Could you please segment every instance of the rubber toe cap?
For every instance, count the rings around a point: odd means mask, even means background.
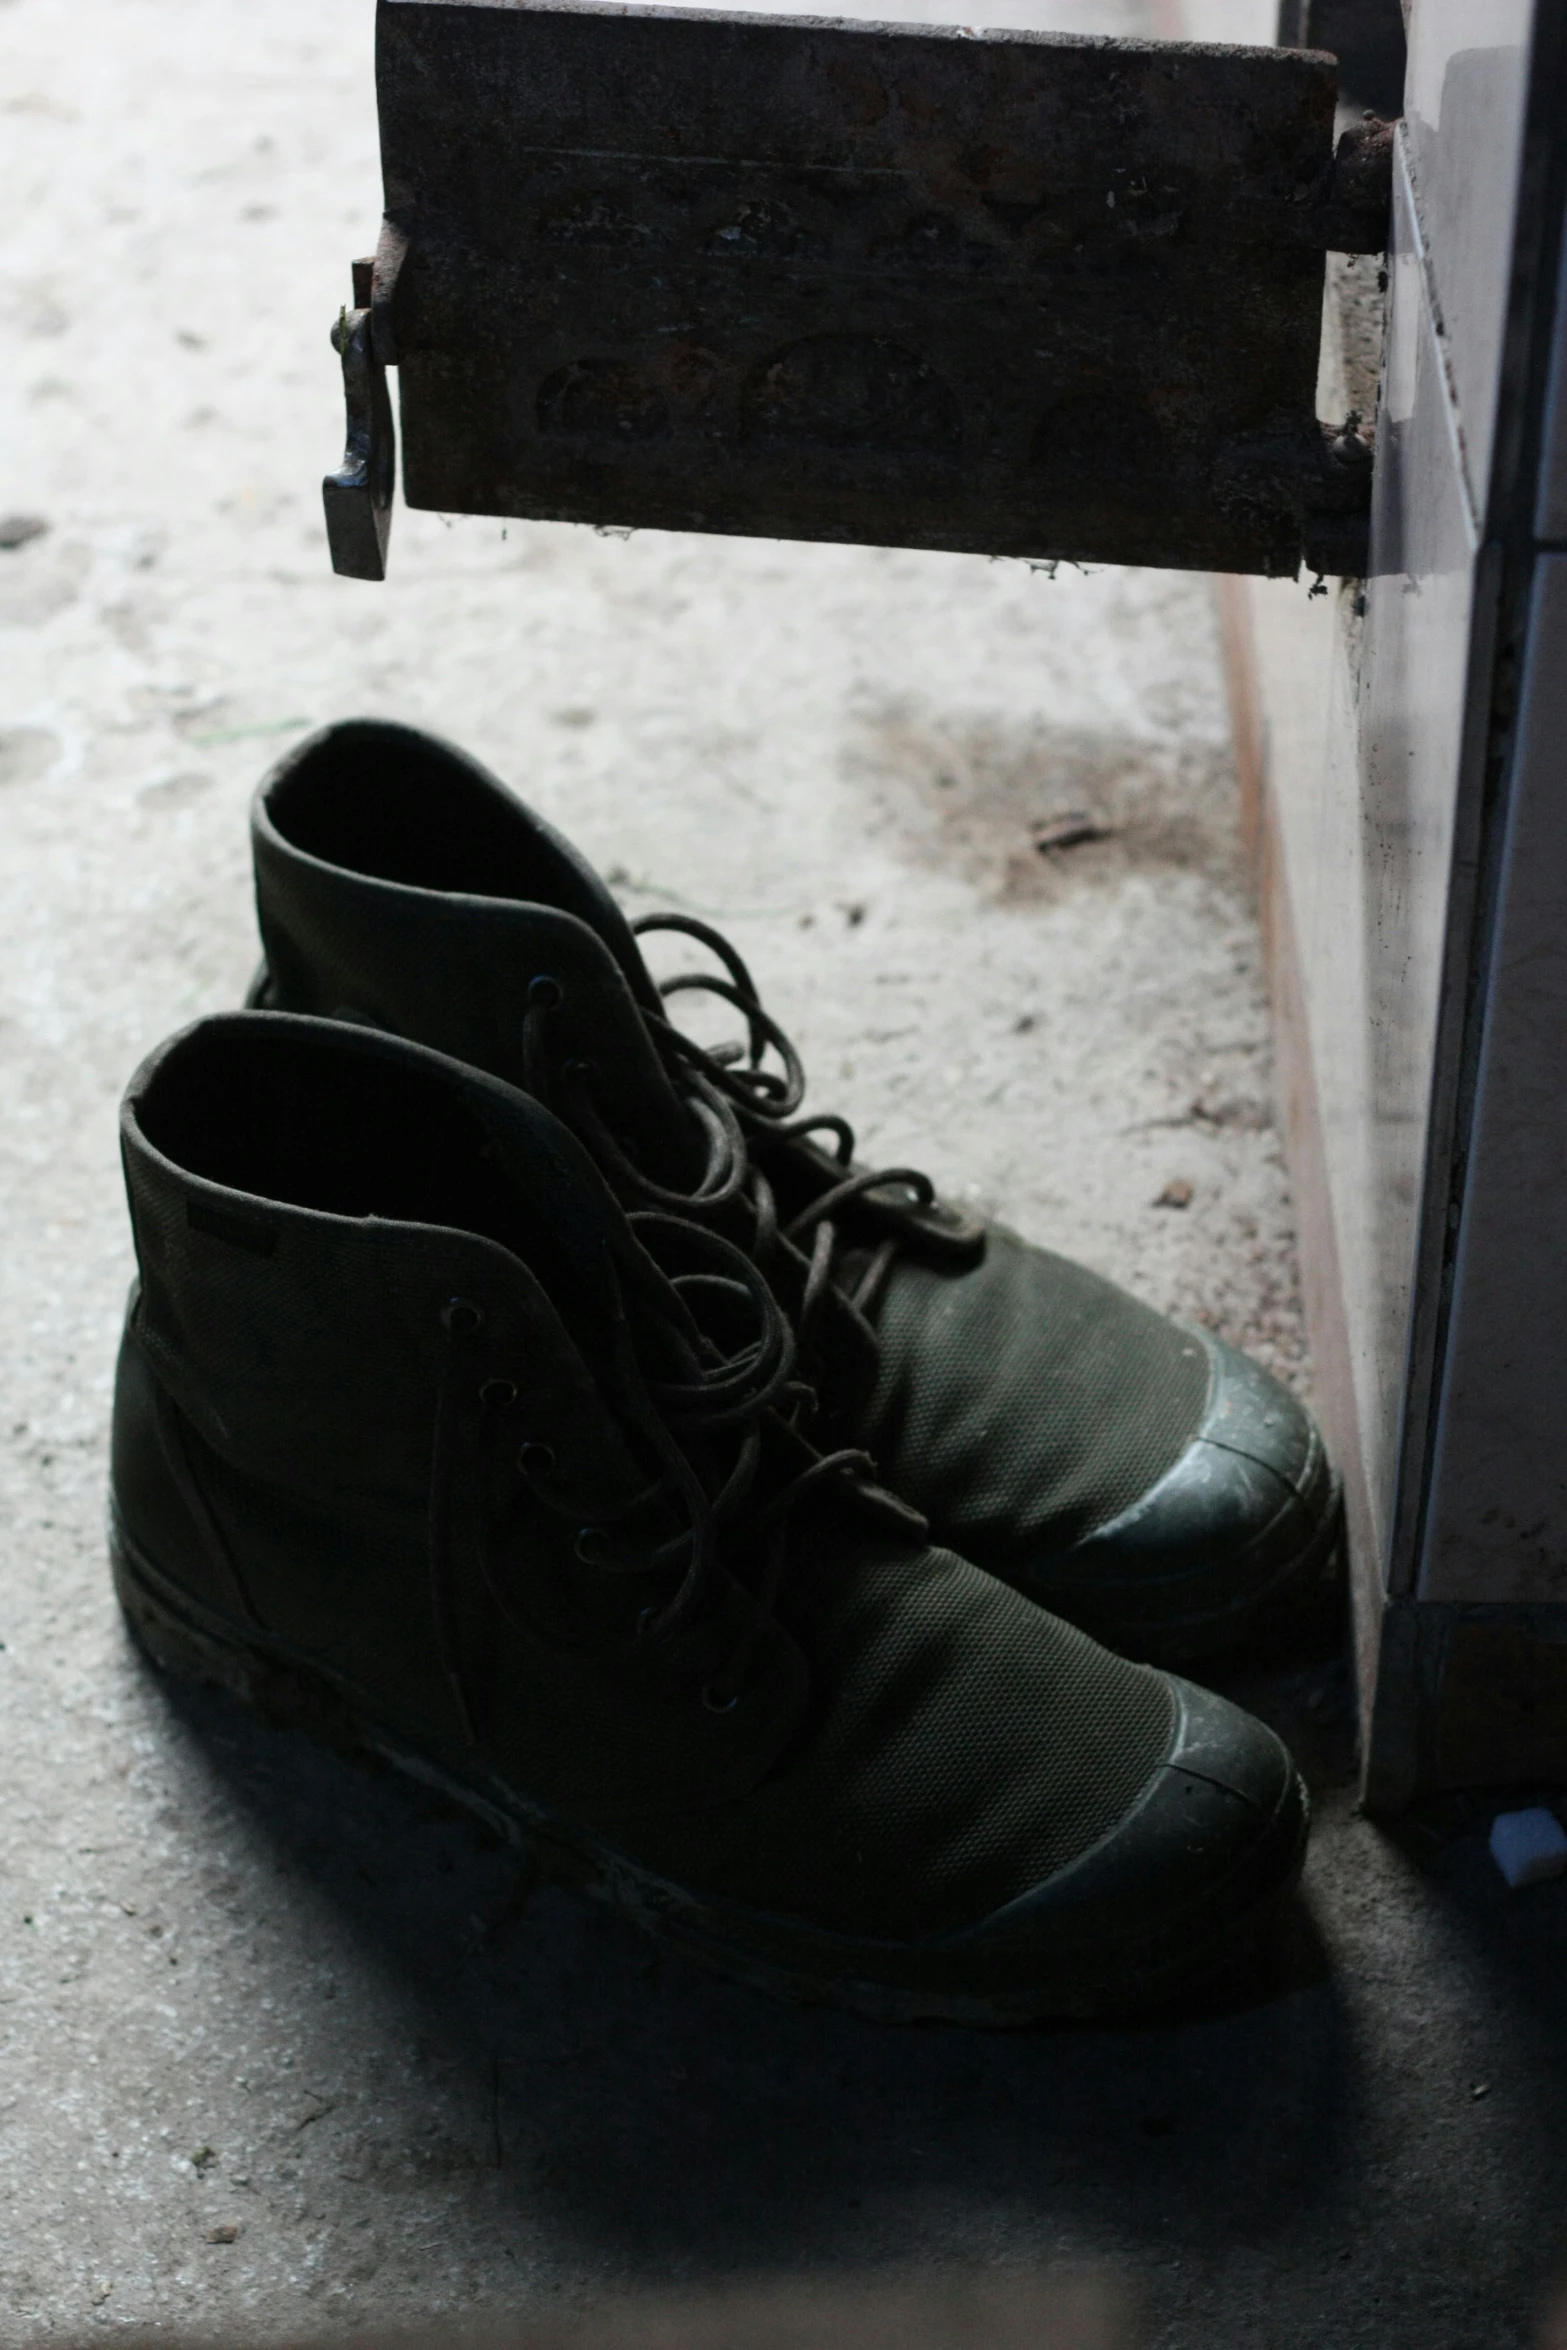
[[[1268,1727],[1221,1698],[1172,1676],[1177,1718],[1170,1746],[1140,1799],[1119,1825],[1073,1864],[987,1920],[977,1936],[998,1953],[1036,1947],[1058,1981],[1060,2005],[1088,2014],[1145,2006],[1189,1990],[1241,1958],[1300,1870],[1309,1826],[1309,1799],[1286,1747]]]
[[[1303,1406],[1260,1366],[1221,1340],[1202,1333],[1212,1368],[1203,1420],[1186,1450],[1137,1502],[1047,1566],[1035,1595],[1129,1653],[1167,1657],[1209,1654],[1243,1639],[1259,1614],[1277,1605],[1285,1592],[1319,1582],[1332,1565],[1337,1540],[1338,1488],[1317,1428]]]

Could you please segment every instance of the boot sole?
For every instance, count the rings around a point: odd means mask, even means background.
[[[939,2021],[991,2029],[1057,2020],[1109,2019],[1177,2007],[1247,1973],[1266,1944],[1280,1903],[1300,1877],[1310,1813],[1298,1778],[1232,1878],[1165,1930],[1113,1948],[1078,1953],[1050,1981],[1046,1953],[1014,1954],[1009,1972],[1027,1977],[976,1989],[941,1976],[984,1971],[984,1958],[955,1939],[921,1944],[858,1941],[770,1914],[703,1899],[655,1875],[577,1825],[550,1814],[492,1775],[432,1753],[378,1720],[360,1695],[268,1636],[236,1631],[172,1584],[129,1540],[111,1505],[108,1542],[116,1594],[136,1644],[155,1668],[174,1680],[216,1687],[272,1726],[296,1729],[337,1753],[372,1759],[461,1806],[530,1857],[542,1875],[605,1903],[651,1937],[707,1969],[793,2004],[831,2006],[877,2022]]]

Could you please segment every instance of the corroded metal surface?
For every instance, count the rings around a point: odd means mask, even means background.
[[[333,569],[341,575],[381,581],[385,577],[395,475],[395,439],[384,368],[374,356],[371,302],[373,264],[367,260],[353,263],[354,308],[343,310],[330,339],[342,362],[347,420],[345,453],[339,468],[323,480],[323,503]]]
[[[375,351],[399,366],[406,496],[415,507],[596,522],[1241,571],[1350,568],[1365,473],[1325,440],[1313,416],[1325,246],[1379,231],[1333,156],[1334,66],[1307,54],[502,0],[380,0],[378,71],[386,214],[374,289]]]

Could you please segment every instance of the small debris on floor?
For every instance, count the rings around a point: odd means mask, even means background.
[[[1496,1815],[1488,1838],[1491,1854],[1510,1889],[1515,1889],[1556,1878],[1567,1868],[1567,1835],[1554,1813],[1545,1806],[1535,1806]]]
[[[206,2230],[206,2240],[209,2244],[226,2245],[236,2242],[241,2232],[240,2226],[235,2223],[221,2223]]]
[[[198,2171],[206,2170],[216,2159],[216,2152],[210,2145],[203,2143],[193,2150],[188,2159],[192,2167]]]
[[[46,534],[51,526],[43,516],[25,513],[11,513],[0,517],[0,549],[12,551]]]
[[[1030,829],[1034,849],[1042,855],[1049,855],[1109,837],[1113,828],[1086,811],[1067,811],[1036,824]]]
[[[1194,1192],[1194,1187],[1190,1180],[1177,1177],[1168,1181],[1152,1203],[1155,1207],[1177,1209],[1184,1209],[1190,1205]]]

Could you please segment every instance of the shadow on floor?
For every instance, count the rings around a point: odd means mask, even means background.
[[[395,2094],[378,2067],[345,2057],[344,2100],[364,2117],[332,2157],[352,2180],[410,2165],[526,2259],[547,2246],[558,2268],[603,2286],[933,2265],[1107,2264],[1142,2294],[1159,2350],[1530,2350],[1554,2279],[1567,2273],[1567,1881],[1509,1896],[1484,1847],[1495,1799],[1455,1798],[1387,1829],[1361,1819],[1354,1802],[1352,1709],[1346,1671],[1334,1663],[1228,1678],[1228,1689],[1286,1735],[1311,1781],[1319,1818],[1306,1880],[1263,1967],[1198,2010],[1132,2024],[987,2033],[942,2026],[891,2028],[771,2001],[664,1956],[618,1918],[537,1880],[516,1854],[436,1797],[248,1718],[217,1694],[159,1685],[172,1735],[263,1834],[279,1872],[327,1908],[366,1976],[390,1981],[413,2048],[411,2079]]]
[[[1145,2259],[1176,2245],[1205,2261],[1299,2228],[1305,2212],[1352,2199],[1355,2049],[1309,1904],[1296,1900],[1264,1967],[1192,2013],[1129,2025],[987,2033],[944,2026],[885,2028],[823,2010],[785,2007],[665,1957],[617,1918],[535,1880],[469,1820],[383,1774],[257,1724],[211,1693],[174,1690],[169,1702],[207,1761],[274,1842],[280,1860],[328,1898],[376,1969],[395,1969],[457,2082],[475,2162],[541,2225],[629,2277],[693,2276],[893,2259]]]

